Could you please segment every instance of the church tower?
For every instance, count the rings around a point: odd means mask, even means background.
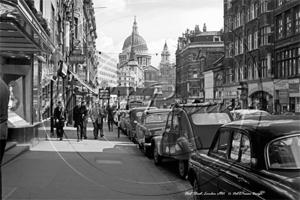
[[[161,64],[165,64],[170,62],[170,53],[168,49],[167,43],[165,42],[164,48],[161,54]]]

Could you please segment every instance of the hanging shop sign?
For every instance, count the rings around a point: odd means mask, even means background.
[[[83,55],[70,55],[69,59],[69,63],[72,64],[83,64],[85,61],[85,56]]]
[[[99,91],[99,99],[110,99],[110,88],[108,87],[106,88],[100,88]]]

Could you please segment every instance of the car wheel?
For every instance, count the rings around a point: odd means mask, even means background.
[[[162,162],[162,158],[158,153],[158,148],[156,144],[153,149],[153,153],[154,161],[155,165],[160,165]]]
[[[199,184],[197,178],[195,178],[193,184],[193,199],[196,200],[200,200],[200,198],[201,200],[200,195],[198,195],[200,192],[199,188]]]
[[[183,180],[185,180],[188,172],[188,162],[185,160],[179,160],[178,163],[179,172],[180,176]]]
[[[144,148],[144,154],[148,157],[150,157],[151,153],[151,147],[147,147],[146,146],[142,147]]]

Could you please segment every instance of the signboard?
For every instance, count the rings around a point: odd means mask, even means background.
[[[69,58],[69,63],[72,64],[83,64],[85,61],[85,56],[83,55],[71,55]]]
[[[110,99],[110,88],[108,87],[106,88],[100,88],[99,91],[99,99]]]
[[[299,83],[290,83],[289,86],[289,91],[292,92],[299,92]]]
[[[288,87],[288,81],[286,80],[281,80],[277,82],[275,82],[274,86],[276,91],[277,90],[281,90],[288,89],[289,85]]]
[[[72,52],[73,55],[78,55],[82,54],[82,53],[81,49],[74,49]]]
[[[279,90],[279,99],[280,103],[289,103],[289,93],[287,89],[283,90]]]

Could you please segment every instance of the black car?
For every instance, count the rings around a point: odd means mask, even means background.
[[[196,193],[194,197],[205,199],[208,197],[216,199],[284,199],[300,199],[300,123],[299,116],[267,116],[256,118],[236,121],[223,125],[217,132],[209,150],[200,150],[193,153],[189,159],[189,173],[188,178]]]

